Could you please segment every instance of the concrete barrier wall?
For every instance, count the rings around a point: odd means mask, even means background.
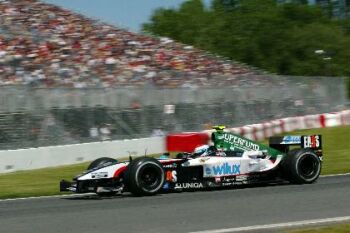
[[[108,157],[117,158],[126,157],[130,155],[135,156],[140,156],[145,154],[145,151],[148,154],[162,153],[165,149],[164,143],[165,141],[163,137],[154,137],[150,138],[137,139],[117,141],[110,141],[72,145],[58,146],[36,148],[4,151],[0,151],[0,173],[4,173],[22,170],[27,170],[73,164],[90,161],[100,157]]]

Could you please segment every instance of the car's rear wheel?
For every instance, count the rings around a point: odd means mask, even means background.
[[[138,158],[130,162],[124,176],[126,185],[128,190],[133,194],[138,196],[147,195],[154,195],[159,192],[163,185],[165,179],[165,175],[164,170],[161,163],[157,160],[153,158],[145,157],[141,157],[143,158]]]
[[[282,161],[283,170],[288,181],[299,184],[307,183],[311,183],[315,182],[318,178],[321,172],[321,161],[319,157],[311,150],[305,149],[296,149],[290,151],[287,155],[283,162]]]
[[[87,169],[88,170],[105,165],[117,162],[117,160],[112,158],[106,157],[103,157],[99,158],[91,162]]]

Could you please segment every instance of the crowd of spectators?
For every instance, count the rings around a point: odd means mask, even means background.
[[[30,85],[36,87],[72,87],[76,88],[133,86],[178,87],[219,86],[236,85],[262,85],[266,79],[259,75],[260,72],[249,67],[216,56],[184,44],[178,43],[168,38],[158,38],[146,35],[137,34],[83,16],[57,6],[34,0],[0,0],[0,85]]]

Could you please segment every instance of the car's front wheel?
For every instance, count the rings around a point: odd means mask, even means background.
[[[157,160],[153,158],[146,157],[142,157],[131,161],[125,173],[125,183],[129,191],[133,194],[138,196],[147,195],[154,195],[159,192],[163,185],[165,179],[165,175],[164,170],[161,163]]]

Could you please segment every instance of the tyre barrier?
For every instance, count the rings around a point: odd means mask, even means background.
[[[166,149],[167,151],[178,152],[191,152],[197,147],[206,144],[208,144],[211,133],[203,132],[199,133],[195,132],[196,133],[184,133],[167,135],[165,145],[166,143]]]
[[[283,118],[257,124],[246,125],[239,127],[224,129],[227,131],[232,132],[256,141],[261,141],[274,135],[289,132],[296,130],[301,130],[305,129],[318,128],[332,127],[344,125],[350,125],[350,110],[343,110],[345,111],[327,113],[310,115],[291,117]],[[168,135],[166,138],[166,148],[170,151],[182,151],[191,152],[198,146],[206,144],[206,139],[203,140],[203,133],[208,135],[207,136],[208,141],[213,130],[207,130],[191,134],[192,139],[185,136],[189,133],[182,133],[174,135]],[[188,141],[194,139],[194,142]],[[187,150],[180,150],[185,148]]]

